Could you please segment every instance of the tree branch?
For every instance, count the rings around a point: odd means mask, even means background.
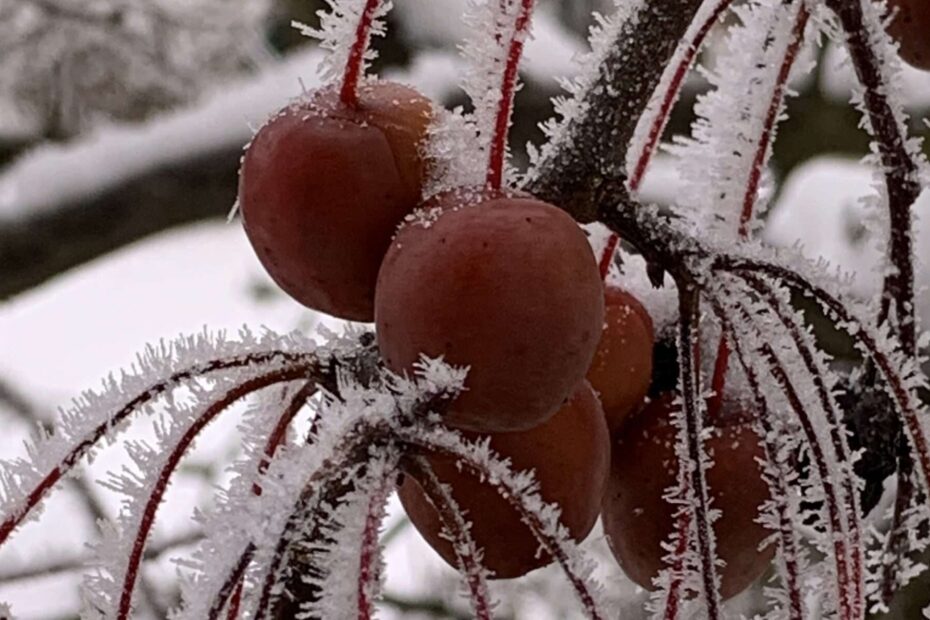
[[[238,162],[242,150],[237,145],[163,167],[138,178],[134,178],[101,194],[70,203],[37,208],[33,213],[16,220],[0,220],[0,301],[34,287],[57,275],[145,237],[179,225],[225,215],[233,205],[236,195]]]

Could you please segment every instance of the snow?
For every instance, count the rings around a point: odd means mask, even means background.
[[[857,79],[845,47],[832,42],[826,46],[823,61],[819,68],[819,78],[821,91],[829,100],[840,103],[847,103],[857,83]],[[930,106],[930,72],[919,70],[902,62],[901,80],[902,86],[900,93],[905,109],[912,113],[925,112]]]
[[[811,259],[823,258],[836,268],[853,273],[852,292],[861,299],[872,299],[880,293],[881,273],[875,270],[881,261],[880,247],[885,241],[867,225],[869,208],[866,199],[875,193],[873,172],[870,167],[852,160],[833,157],[818,157],[800,166],[786,179],[777,202],[770,214],[762,237],[775,246],[790,247],[796,245],[805,256]],[[917,309],[924,325],[930,324],[930,225],[930,191],[925,190],[913,207],[915,217],[915,263],[918,292]]]

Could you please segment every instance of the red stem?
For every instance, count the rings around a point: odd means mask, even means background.
[[[232,597],[231,597],[227,614],[227,620],[237,620],[241,605],[244,583],[240,577]]]
[[[740,217],[738,232],[740,239],[747,239],[750,232],[749,227],[752,217],[759,186],[778,119],[779,112],[786,94],[786,88],[793,67],[803,42],[803,34],[810,16],[806,6],[802,4],[799,9],[790,41],[783,58],[772,94],[763,128],[754,157],[743,199],[743,206]],[[716,420],[722,407],[730,354],[727,340],[721,334],[713,377],[711,383],[713,393],[708,402],[708,416],[711,421]]]
[[[573,569],[568,553],[560,541],[547,533],[546,526],[535,510],[528,505],[525,494],[497,476],[492,476],[482,463],[469,452],[456,449],[445,444],[443,434],[448,431],[437,433],[431,429],[415,428],[403,428],[398,431],[400,439],[414,447],[419,448],[431,453],[437,453],[453,458],[465,468],[480,478],[494,481],[500,494],[519,514],[521,518],[544,548],[560,565],[577,594],[590,620],[606,620],[607,616],[598,608],[594,595],[586,583],[584,578]]]
[[[760,351],[767,361],[772,375],[784,392],[792,409],[796,415],[804,433],[823,488],[832,535],[841,618],[857,618],[853,610],[857,607],[852,600],[855,595],[849,591],[850,586],[849,555],[845,542],[846,536],[844,529],[836,490],[830,477],[830,470],[823,450],[810,419],[799,396],[784,367],[769,343],[764,343]],[[747,320],[751,318],[748,313],[744,316]]]
[[[279,418],[274,429],[270,435],[265,448],[266,457],[261,460],[257,469],[259,476],[265,472],[278,448],[284,441],[288,427],[307,400],[317,389],[317,381],[308,381],[294,396],[285,410]],[[227,615],[227,620],[237,620],[239,613],[243,592],[245,570],[250,563],[252,550],[247,550],[247,553],[240,557],[240,562],[232,574],[232,579],[228,579],[218,598],[211,610],[211,618],[220,611],[225,600],[222,592],[228,592],[229,587],[235,582],[235,589],[230,600]],[[256,482],[252,489],[254,495],[258,496],[262,494],[261,486]]]
[[[684,80],[695,60],[707,36],[715,24],[729,7],[733,0],[718,0],[718,4],[698,30],[679,60],[668,89],[665,93],[659,110],[651,125],[647,140],[637,162],[629,182],[630,193],[636,193],[639,189],[646,172],[666,126],[672,110],[679,96]]]
[[[817,301],[825,311],[839,323],[845,324],[855,335],[858,348],[875,363],[889,394],[894,400],[919,467],[922,483],[930,489],[930,447],[923,433],[919,410],[919,400],[910,393],[904,381],[892,362],[890,352],[883,349],[868,326],[854,318],[841,301],[823,289],[812,284],[793,271],[771,263],[732,257],[719,257],[715,267],[717,271],[732,272],[743,277],[757,273],[772,277],[784,285],[801,292]]]
[[[508,132],[513,105],[519,66],[524,46],[524,37],[531,20],[535,0],[520,0],[521,4],[510,39],[506,65],[501,86],[501,95],[498,105],[493,137],[490,148],[486,185],[493,190],[499,190],[502,186]]]
[[[104,422],[97,426],[62,459],[61,463],[49,472],[26,497],[23,506],[6,517],[0,527],[0,547],[4,544],[11,534],[40,503],[57,482],[66,474],[99,442],[127,419],[131,414],[183,382],[194,377],[215,372],[280,361],[303,364],[304,371],[309,373],[315,362],[315,356],[310,354],[287,353],[275,351],[251,354],[230,358],[215,360],[193,366],[175,373],[167,379],[136,396]]]
[[[767,462],[776,465],[779,475],[766,477],[771,490],[779,523],[779,541],[782,551],[780,556],[784,564],[785,578],[789,601],[789,620],[801,620],[803,616],[802,594],[800,588],[797,541],[794,532],[794,527],[787,501],[790,491],[787,486],[788,472],[785,471],[786,466],[779,456],[780,450],[774,439],[777,437],[771,422],[769,409],[761,387],[758,375],[748,362],[738,339],[732,338],[733,333],[732,325],[719,300],[711,298],[711,303],[725,333],[733,339],[733,351],[736,355],[745,374],[757,406]]]
[[[677,620],[681,604],[681,590],[684,584],[684,559],[690,544],[691,513],[680,507],[676,522],[677,539],[673,553],[674,559],[666,602],[664,620]],[[684,497],[688,497],[689,491],[686,478],[680,476],[680,491]]]
[[[427,499],[436,511],[444,528],[455,540],[454,547],[460,570],[465,574],[477,620],[491,620],[492,616],[486,581],[481,565],[477,562],[477,548],[460,508],[454,498],[442,484],[426,459],[418,456],[406,460],[403,465],[406,472],[414,478],[421,487]]]
[[[852,468],[852,457],[847,443],[843,436],[845,426],[841,414],[824,377],[825,370],[816,361],[810,345],[805,337],[803,329],[793,313],[793,309],[785,302],[779,300],[770,286],[756,276],[744,276],[744,280],[767,304],[788,330],[817,391],[821,404],[829,423],[831,443],[840,460],[851,468],[843,478],[843,488],[845,496],[849,530],[852,567],[852,576],[855,589],[855,604],[858,618],[862,615],[863,595],[863,580],[862,539],[858,495],[854,482]]]
[[[371,32],[376,13],[381,5],[381,0],[367,0],[356,30],[355,39],[350,51],[344,73],[340,94],[340,100],[344,105],[354,108],[358,106],[358,86],[364,70],[364,56],[369,47]]]
[[[283,413],[278,419],[275,427],[267,440],[265,448],[265,457],[259,463],[257,470],[259,476],[263,475],[266,471],[279,446],[284,442],[288,428],[293,420],[309,399],[318,389],[317,381],[308,381],[294,396]],[[262,491],[260,486],[257,482],[253,487],[253,493],[260,496]]]
[[[896,118],[889,99],[890,85],[885,82],[880,60],[872,47],[860,0],[827,0],[826,4],[838,17],[847,37],[847,46],[853,66],[864,91],[864,100],[873,136],[877,144],[885,174],[890,224],[889,251],[893,269],[885,278],[879,324],[888,320],[892,305],[897,310],[897,322],[893,325],[907,356],[916,357],[916,325],[914,315],[914,276],[911,208],[922,190],[918,180],[918,166],[907,149],[907,139]]]
[[[611,233],[602,254],[599,264],[599,268],[602,281],[607,279],[613,258],[619,244],[620,240],[619,236],[615,233]]]
[[[698,551],[707,616],[711,620],[719,620],[721,603],[717,586],[718,579],[715,561],[716,553],[713,542],[713,531],[709,516],[710,497],[705,476],[706,462],[702,446],[702,422],[700,413],[700,372],[699,361],[695,352],[700,350],[699,318],[700,314],[700,296],[696,290],[684,288],[679,291],[679,351],[681,374],[680,382],[683,401],[683,427],[681,431],[686,449],[686,457],[694,466],[690,474],[691,504],[695,520]],[[684,467],[684,462],[679,462],[679,468]]]
[[[370,586],[377,578],[378,571],[376,565],[379,557],[378,540],[379,532],[383,518],[383,507],[392,489],[389,476],[370,498],[366,521],[361,543],[360,563],[357,600],[359,620],[371,620],[374,616],[374,601],[371,595]]]
[[[296,380],[306,376],[308,370],[303,365],[297,365],[274,371],[245,381],[230,390],[217,401],[208,407],[184,434],[175,446],[161,470],[145,505],[127,565],[117,615],[117,620],[127,620],[131,611],[133,591],[149,534],[162,498],[172,475],[178,464],[200,432],[221,413],[235,402],[251,393],[274,384]]]

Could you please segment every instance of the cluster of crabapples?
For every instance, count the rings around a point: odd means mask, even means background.
[[[673,508],[662,496],[676,480],[675,431],[670,421],[675,388],[652,398],[654,329],[649,314],[634,296],[616,287],[606,287],[586,234],[566,212],[522,192],[484,186],[455,188],[420,202],[428,165],[423,147],[432,115],[432,103],[415,91],[395,83],[370,81],[360,86],[356,97],[347,102],[335,88],[322,88],[286,108],[259,130],[243,159],[238,197],[245,229],[260,260],[280,287],[308,307],[342,318],[375,323],[382,360],[394,373],[410,372],[422,354],[469,368],[464,391],[452,404],[443,422],[472,439],[490,437],[490,446],[517,470],[533,470],[544,500],[561,508],[561,521],[575,540],[584,540],[600,517],[617,561],[634,581],[648,588],[663,565],[662,543],[674,532]],[[766,569],[770,554],[757,548],[767,533],[753,521],[767,492],[756,463],[762,452],[750,427],[737,423],[720,426],[718,436],[708,442],[717,463],[709,475],[716,505],[724,514],[716,524],[725,596],[739,592]],[[493,578],[514,578],[552,562],[513,507],[489,484],[458,468],[452,459],[431,453],[427,459],[471,524],[470,532]],[[452,565],[457,559],[434,508],[415,478],[407,475],[399,485],[399,496],[412,522],[431,546]]]

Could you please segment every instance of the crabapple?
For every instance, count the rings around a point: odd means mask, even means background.
[[[374,82],[360,86],[356,108],[340,102],[337,88],[325,88],[286,108],[259,130],[246,152],[240,169],[239,202],[245,229],[256,254],[275,282],[286,292],[306,306],[345,319],[364,321],[373,320],[374,288],[380,264],[398,223],[418,205],[425,172],[425,161],[421,151],[431,116],[431,102],[408,87],[389,82]]]
[[[490,447],[502,457],[510,459],[515,471],[534,470],[543,500],[558,505],[561,510],[560,519],[575,540],[584,540],[596,522],[606,482],[610,457],[609,435],[599,401],[588,383],[583,380],[563,407],[545,423],[529,431],[490,434]],[[550,555],[537,553],[540,544],[516,511],[490,482],[480,480],[470,472],[459,469],[451,457],[428,455],[428,460],[440,482],[450,486],[452,496],[471,524],[470,532],[477,546],[483,550],[483,564],[498,578],[515,578],[551,562]],[[456,557],[451,542],[443,537],[440,518],[414,478],[406,476],[399,490],[400,498],[409,518],[423,537],[446,561],[454,566]],[[465,436],[472,440],[482,439],[481,435],[465,432]]]
[[[674,507],[662,497],[668,488],[675,484],[678,470],[675,448],[677,430],[671,420],[674,400],[674,393],[665,393],[631,418],[612,441],[612,464],[602,512],[602,520],[611,550],[624,572],[636,583],[648,589],[654,589],[652,581],[663,567],[663,542],[669,539],[675,528]],[[746,588],[766,570],[774,552],[772,544],[760,551],[759,546],[771,533],[756,521],[761,506],[770,496],[758,460],[765,455],[760,439],[739,411],[733,411],[732,403],[726,403],[727,409],[715,422],[712,435],[705,443],[715,463],[706,473],[714,508],[722,510],[722,515],[713,525],[717,539],[716,552],[726,563],[720,573],[722,581],[721,596],[731,598]]]
[[[618,430],[626,418],[640,407],[649,389],[652,378],[654,333],[651,317],[639,301],[631,294],[617,287],[609,286],[605,292],[605,324],[595,356],[587,375],[588,380],[599,395],[611,434]]]
[[[585,236],[575,221],[562,210],[526,195],[480,190],[454,190],[429,201],[414,219],[401,228],[385,256],[377,284],[375,310],[378,344],[386,366],[396,372],[410,371],[421,356],[443,357],[447,363],[469,367],[464,391],[452,405],[444,421],[455,427],[478,432],[520,431],[534,428],[552,416],[583,377],[591,363],[603,324],[604,296],[595,258]]]
[[[925,70],[930,70],[930,0],[889,0],[888,5],[889,9],[896,12],[889,27],[889,33],[900,45],[899,52],[902,59],[914,67]]]

